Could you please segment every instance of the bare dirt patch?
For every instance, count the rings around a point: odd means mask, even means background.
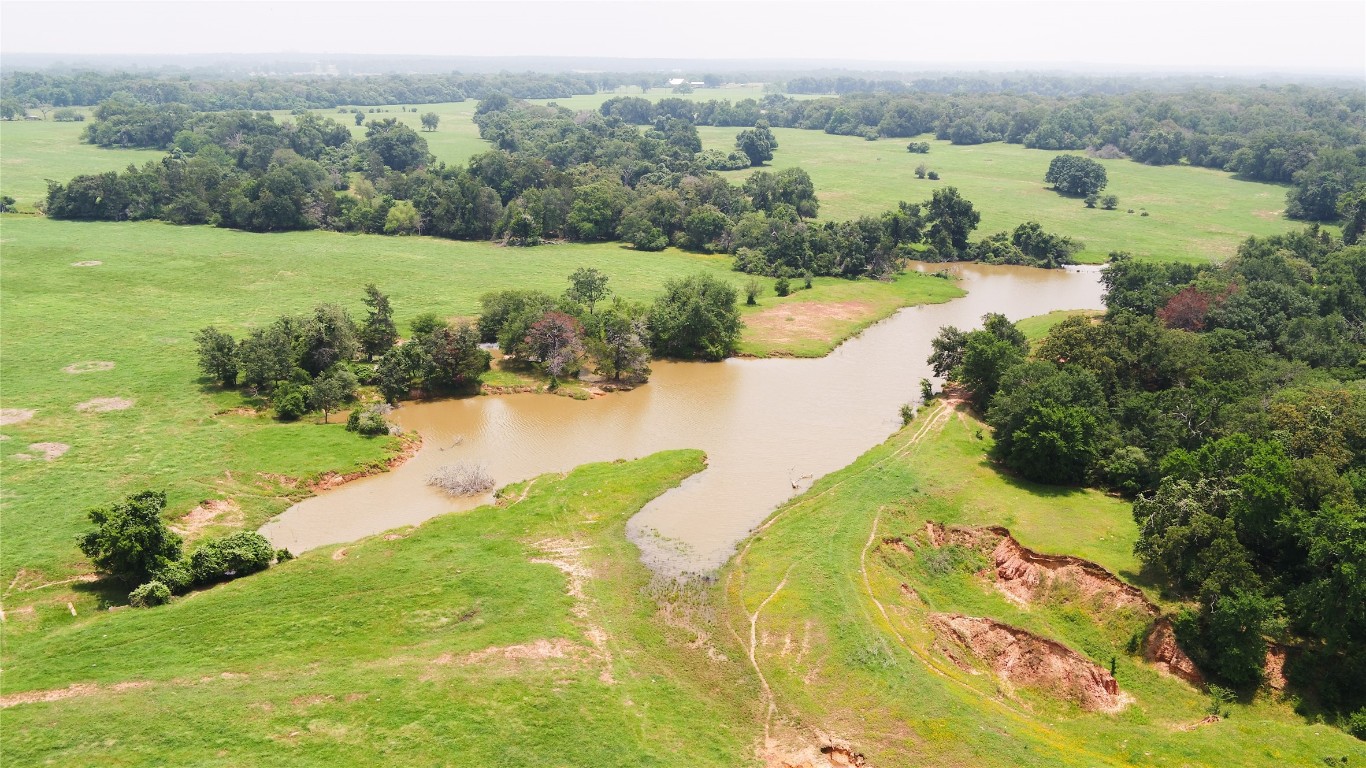
[[[1120,692],[1115,680],[1108,671],[1060,643],[990,619],[932,612],[928,618],[939,639],[938,648],[953,660],[954,653],[949,643],[981,660],[1007,689],[1018,687],[1034,688],[1075,703],[1087,711],[1112,712],[1121,711],[1132,698]]]
[[[50,462],[64,455],[70,448],[68,444],[53,442],[43,442],[29,445],[29,450],[38,452],[43,459]]]
[[[139,689],[151,684],[146,681],[130,681],[103,687],[94,684],[84,683],[73,684],[63,689],[23,692],[0,696],[0,708],[8,708],[16,705],[53,702],[69,698],[91,695],[101,691],[121,692],[126,690]]]
[[[0,410],[0,426],[15,424],[24,422],[30,419],[36,414],[36,410],[32,409],[25,409],[5,408]]]
[[[76,267],[91,267],[103,265],[103,262],[98,260],[85,260],[83,261],[72,262],[71,266]]]
[[[844,324],[866,318],[872,310],[872,305],[865,302],[848,301],[844,302],[791,302],[765,309],[745,317],[746,335],[769,344],[782,344],[811,339],[831,338],[837,328]]]
[[[240,526],[245,518],[237,502],[230,499],[215,499],[202,502],[172,525],[172,529],[189,540],[195,538],[211,525],[220,524]]]
[[[581,647],[564,638],[538,639],[529,643],[492,647],[473,652],[460,659],[460,664],[475,664],[498,660],[509,661],[544,661],[552,659],[560,659],[573,657],[581,651]]]
[[[115,363],[111,361],[84,361],[65,366],[62,371],[68,374],[81,374],[94,372],[107,371],[115,368]]]
[[[108,397],[104,398],[95,398],[76,405],[75,409],[82,412],[100,413],[126,410],[132,407],[135,401],[129,398]]]

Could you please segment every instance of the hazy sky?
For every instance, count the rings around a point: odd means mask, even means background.
[[[1221,69],[1297,72],[1328,71],[1366,76],[1366,2],[1297,2],[1144,0],[1090,0],[1086,2],[1036,2],[1032,0],[959,0],[955,2],[689,2],[641,0],[630,2],[337,2],[280,2],[275,0],[144,2],[8,2],[0,2],[0,53],[373,53],[377,54],[598,56],[636,58],[802,58],[935,64],[1060,66],[1078,64],[1196,70]]]

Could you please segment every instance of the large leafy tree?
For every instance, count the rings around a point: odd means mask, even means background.
[[[238,374],[238,365],[237,346],[232,336],[210,325],[196,333],[194,338],[198,347],[200,371],[207,376],[216,380],[224,387],[235,387]]]
[[[933,191],[931,200],[926,204],[926,219],[928,223],[927,239],[938,249],[950,251],[939,254],[941,258],[957,259],[967,251],[969,236],[979,223],[981,218],[971,202],[962,197],[956,187],[944,187]]]
[[[767,122],[761,121],[756,124],[754,128],[741,131],[736,138],[736,146],[749,158],[751,165],[759,166],[773,158],[773,151],[779,146]]]
[[[1104,166],[1096,160],[1076,155],[1058,155],[1051,161],[1044,180],[1053,185],[1058,192],[1068,195],[1085,196],[1097,193],[1107,186],[1108,178]]]
[[[663,294],[654,301],[649,314],[652,347],[657,355],[688,359],[720,360],[734,353],[738,346],[741,324],[737,303],[737,290],[729,283],[707,273],[666,281]]]
[[[88,517],[97,528],[85,534],[79,540],[79,548],[92,562],[98,570],[130,586],[142,583],[166,564],[181,559],[181,537],[168,529],[161,516],[166,504],[166,493],[157,491],[141,491],[113,504],[88,510]]]

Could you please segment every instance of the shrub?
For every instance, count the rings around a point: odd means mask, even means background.
[[[277,563],[283,563],[295,559],[295,555],[291,551],[286,548],[281,548],[276,550],[275,551],[275,559]]]
[[[900,408],[900,414],[903,426],[907,425],[914,419],[916,411],[914,404],[907,403],[902,405]]]
[[[761,290],[761,285],[757,279],[751,278],[744,287],[746,298],[746,304],[752,306],[757,305],[757,298]]]
[[[790,292],[790,282],[786,276],[781,276],[776,279],[774,287],[777,295],[781,297],[789,296]]]
[[[1088,208],[1095,208],[1100,198],[1098,194],[1093,192],[1087,195],[1084,199],[1085,206]]]
[[[1363,707],[1350,715],[1347,722],[1347,731],[1359,739],[1366,740],[1366,707]]]
[[[922,378],[920,381],[920,389],[922,402],[927,403],[934,398],[933,383],[929,378]]]
[[[909,153],[923,154],[928,153],[930,149],[928,142],[912,142],[907,145],[907,149]]]
[[[385,403],[384,405],[373,405],[367,408],[358,408],[352,411],[346,423],[346,429],[368,437],[390,434],[390,426],[385,418],[385,414],[392,409]]]
[[[249,531],[240,531],[221,538],[205,542],[191,555],[190,565],[196,584],[209,584],[229,578],[241,577],[267,568],[276,555],[264,537],[257,533]]]
[[[307,395],[306,388],[292,382],[280,382],[272,393],[271,401],[278,418],[283,421],[294,421],[303,416],[307,411]]]
[[[927,178],[930,180],[939,180],[940,177],[937,171],[931,170],[927,172]]]
[[[188,561],[181,559],[165,563],[152,574],[152,579],[165,585],[175,595],[185,594],[194,584],[193,572]]]
[[[809,268],[803,272],[803,277],[804,289],[810,290],[813,286],[813,274]]]
[[[1118,195],[1108,194],[1103,196],[1100,200],[1102,208],[1106,210],[1114,210],[1117,208],[1119,201]]]
[[[141,585],[133,590],[129,595],[129,604],[135,607],[151,607],[166,604],[171,598],[171,591],[166,585],[158,581],[151,581]]]
[[[429,334],[439,327],[446,325],[446,322],[433,312],[426,312],[413,317],[409,323],[411,331],[413,335],[420,335]]]

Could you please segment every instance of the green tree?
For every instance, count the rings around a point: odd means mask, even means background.
[[[417,341],[424,351],[428,367],[418,372],[423,382],[428,387],[452,390],[477,390],[482,374],[490,369],[491,354],[479,347],[480,335],[468,322],[454,326],[443,324]]]
[[[312,376],[317,376],[339,362],[352,360],[356,358],[361,349],[354,323],[344,308],[335,304],[323,304],[316,307],[313,314],[303,322],[298,342],[300,350],[299,365]]]
[[[398,341],[398,335],[389,298],[372,283],[366,285],[364,302],[368,309],[366,320],[359,333],[361,345],[368,358],[372,359],[385,353]]]
[[[355,398],[357,383],[355,376],[344,366],[336,366],[320,376],[311,384],[308,404],[312,409],[322,411],[323,423],[327,423],[329,413]]]
[[[196,333],[194,337],[198,348],[199,368],[204,375],[218,381],[221,386],[228,388],[235,387],[238,374],[238,363],[237,346],[232,336],[209,326]]]
[[[88,518],[98,527],[80,537],[79,548],[98,570],[127,585],[141,584],[166,563],[180,560],[182,539],[167,528],[161,516],[166,504],[166,493],[155,491],[141,491],[113,504],[88,510]]]
[[[254,330],[249,336],[240,342],[238,354],[243,380],[246,385],[258,389],[269,389],[275,382],[288,379],[295,367],[293,328],[296,324],[283,318],[266,328]]]
[[[609,281],[609,276],[594,267],[582,267],[575,270],[568,278],[571,287],[566,291],[566,295],[573,301],[587,305],[590,314],[594,313],[596,303],[606,298],[611,292],[607,286]]]
[[[1086,196],[1094,194],[1105,188],[1108,182],[1106,170],[1102,164],[1090,158],[1076,155],[1058,155],[1053,158],[1045,175],[1045,182],[1052,184],[1057,191],[1063,194],[1077,196]]]
[[[422,229],[422,219],[421,215],[412,202],[407,200],[400,200],[394,202],[387,212],[384,223],[383,233],[390,235],[407,235],[420,234]]]
[[[421,115],[420,120],[424,131],[435,132],[441,118],[434,112],[428,112]]]
[[[734,353],[737,347],[742,326],[736,301],[736,290],[730,283],[708,274],[666,281],[663,294],[656,298],[648,315],[652,346],[657,355],[688,359],[720,360]]]
[[[628,381],[637,382],[646,380],[650,374],[649,361],[647,310],[643,305],[628,303],[618,298],[601,316],[600,337],[589,344],[589,351],[594,360],[597,372],[616,381]]]
[[[736,138],[736,146],[749,158],[751,165],[758,166],[773,158],[773,151],[779,146],[767,122],[759,121],[754,128],[741,131]]]
[[[968,238],[972,231],[976,229],[981,217],[970,202],[961,196],[956,187],[944,187],[933,191],[931,200],[926,204],[926,219],[929,224],[927,235],[931,242],[946,242],[952,250],[953,254],[941,254],[941,257],[958,258],[968,249]]]
[[[1345,245],[1356,245],[1366,231],[1366,183],[1359,183],[1350,191],[1338,196],[1337,210],[1342,226],[1342,240]]]

